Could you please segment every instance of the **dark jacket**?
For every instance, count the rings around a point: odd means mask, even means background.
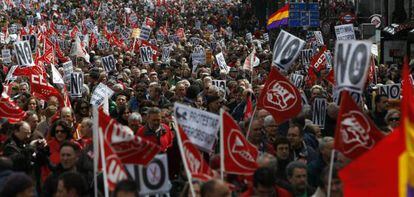
[[[35,151],[34,150],[29,144],[22,142],[21,142],[13,135],[12,137],[7,140],[3,149],[3,156],[9,157],[13,162],[13,170],[16,171],[22,171],[28,173],[32,172],[32,156]]]

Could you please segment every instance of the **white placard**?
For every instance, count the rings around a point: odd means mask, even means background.
[[[83,73],[79,72],[74,72],[70,74],[70,93],[71,97],[82,97],[82,90],[84,79]]]
[[[171,47],[167,46],[165,46],[162,48],[162,52],[161,61],[165,63],[169,61],[170,59],[170,57]]]
[[[315,31],[313,32],[315,37],[315,38],[318,45],[319,46],[323,46],[324,44],[323,36],[321,31]]]
[[[8,64],[12,62],[11,59],[11,54],[10,49],[2,49],[2,62],[6,64]]]
[[[213,85],[225,91],[226,91],[226,80],[212,80],[212,85]]]
[[[283,70],[288,70],[290,66],[295,60],[304,46],[305,42],[301,39],[283,30],[281,30],[281,31],[276,41],[275,41],[273,53],[273,64]]]
[[[16,56],[17,62],[19,66],[35,66],[32,53],[29,41],[20,41],[14,43],[14,49]]]
[[[338,89],[347,88],[352,89],[356,91],[362,92],[367,78],[370,60],[371,43],[367,41],[337,41],[335,46],[334,67],[334,71],[336,84]]]
[[[37,36],[35,35],[30,34],[32,35],[26,35],[22,36],[22,40],[25,41],[29,41],[31,47],[32,53],[35,53],[36,51],[37,45],[38,43]]]
[[[312,110],[312,122],[316,125],[317,125],[322,129],[324,129],[326,117],[327,107],[327,102],[326,98],[315,98],[313,103]]]
[[[338,41],[343,40],[354,40],[356,39],[354,29],[353,24],[347,24],[343,25],[335,26],[335,33]]]
[[[387,95],[389,99],[400,99],[401,91],[401,84],[399,83],[397,84],[391,84],[383,85],[379,86],[379,94]]]
[[[177,121],[193,144],[202,150],[208,152],[212,152],[217,137],[217,133],[219,129],[219,116],[215,114],[202,110],[191,107],[183,104],[175,103],[174,108],[174,113]]]
[[[164,194],[168,193],[172,186],[172,185],[169,179],[169,175],[167,155],[165,154],[160,154],[155,156],[153,160],[146,166],[128,164],[124,166],[128,172],[135,181],[138,186],[139,184],[139,196],[156,195]]]
[[[153,63],[153,52],[151,47],[149,46],[142,46],[144,47],[140,47],[140,50],[141,60],[143,64],[149,64]]]
[[[191,56],[192,58],[193,64],[194,66],[195,62],[198,62],[198,64],[206,64],[206,58],[205,49],[203,47],[199,46],[195,47]]]
[[[104,84],[102,83],[100,83],[95,89],[92,95],[90,102],[91,105],[95,106],[99,106],[103,104],[105,100],[106,99],[110,98],[114,93],[114,91]]]
[[[148,40],[150,36],[152,29],[151,27],[145,25],[144,24],[141,28],[139,39],[144,40]]]
[[[293,73],[291,76],[290,81],[291,79],[292,84],[294,84],[297,88],[301,88],[304,82],[304,76],[300,74]]]
[[[221,51],[219,54],[215,55],[216,59],[217,62],[220,68],[220,70],[225,70],[226,72],[227,73],[228,73],[230,68],[228,67],[223,54]]]
[[[108,73],[114,70],[116,70],[116,61],[113,55],[107,55],[109,56],[102,57],[102,61],[105,71]]]

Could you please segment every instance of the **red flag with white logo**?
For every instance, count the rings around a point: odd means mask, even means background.
[[[99,110],[99,126],[102,130],[105,136],[105,138],[110,144],[113,149],[115,154],[121,159],[122,163],[136,164],[145,165],[149,163],[155,156],[160,151],[160,147],[153,143],[138,136],[135,136],[133,132],[130,128],[119,123],[107,115],[105,113],[101,107]]]
[[[100,155],[104,155],[105,156],[100,158],[101,165],[100,165],[104,170],[104,180],[106,181],[106,185],[105,189],[109,189],[109,191],[113,191],[115,188],[116,184],[120,181],[127,179],[127,174],[120,159],[113,149],[110,144],[103,136],[104,135],[102,129],[99,129],[99,137],[100,151]]]
[[[250,144],[242,133],[238,125],[228,113],[224,111],[221,111],[221,131],[220,136],[221,142],[221,167],[224,171],[228,173],[235,174],[252,175],[258,167],[256,160],[258,155],[258,150],[254,145]]]
[[[355,159],[367,151],[373,148],[384,136],[379,129],[376,128],[375,124],[371,121],[369,117],[362,112],[347,91],[342,91],[341,98],[340,110],[338,115],[335,134],[335,141],[334,145],[335,149],[343,153],[347,157],[351,159]]]
[[[196,178],[201,180],[203,181],[207,181],[211,179],[213,175],[213,173],[209,166],[205,161],[202,155],[196,147],[194,146],[180,126],[178,126],[178,130],[179,134],[177,137],[181,154],[183,158],[186,163],[185,167],[190,173],[192,177],[192,178]]]
[[[12,100],[10,98],[7,94],[7,89],[6,87],[3,93],[1,93],[0,104],[0,117],[5,118],[7,118],[9,122],[13,124],[22,121],[26,116],[26,112],[19,108],[16,103]]]
[[[297,88],[287,79],[283,75],[279,73],[276,68],[272,67],[268,78],[263,89],[260,94],[257,107],[264,109],[271,113],[277,123],[282,123],[287,120],[294,117],[299,114],[302,108],[302,101],[301,96]]]
[[[327,49],[325,45],[324,47],[320,48],[322,49],[317,54],[313,56],[311,60],[310,67],[309,69],[313,68],[315,72],[319,73],[322,70],[320,69],[325,69],[326,67],[327,60],[326,55],[325,53]]]

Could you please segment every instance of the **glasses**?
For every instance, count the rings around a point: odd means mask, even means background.
[[[390,120],[388,121],[399,121],[401,119],[398,117],[393,117],[388,119]]]

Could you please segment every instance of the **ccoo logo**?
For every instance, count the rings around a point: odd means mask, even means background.
[[[347,154],[353,151],[358,148],[371,149],[375,145],[375,141],[371,138],[369,134],[371,130],[371,126],[366,118],[361,112],[352,110],[342,116],[341,127],[340,132],[346,147],[344,152]]]
[[[271,83],[269,87],[270,87],[266,93],[266,97],[264,103],[266,107],[272,108],[279,111],[286,111],[290,109],[298,102],[298,98],[295,94],[295,90],[293,86],[287,82],[283,81],[275,81]]]

